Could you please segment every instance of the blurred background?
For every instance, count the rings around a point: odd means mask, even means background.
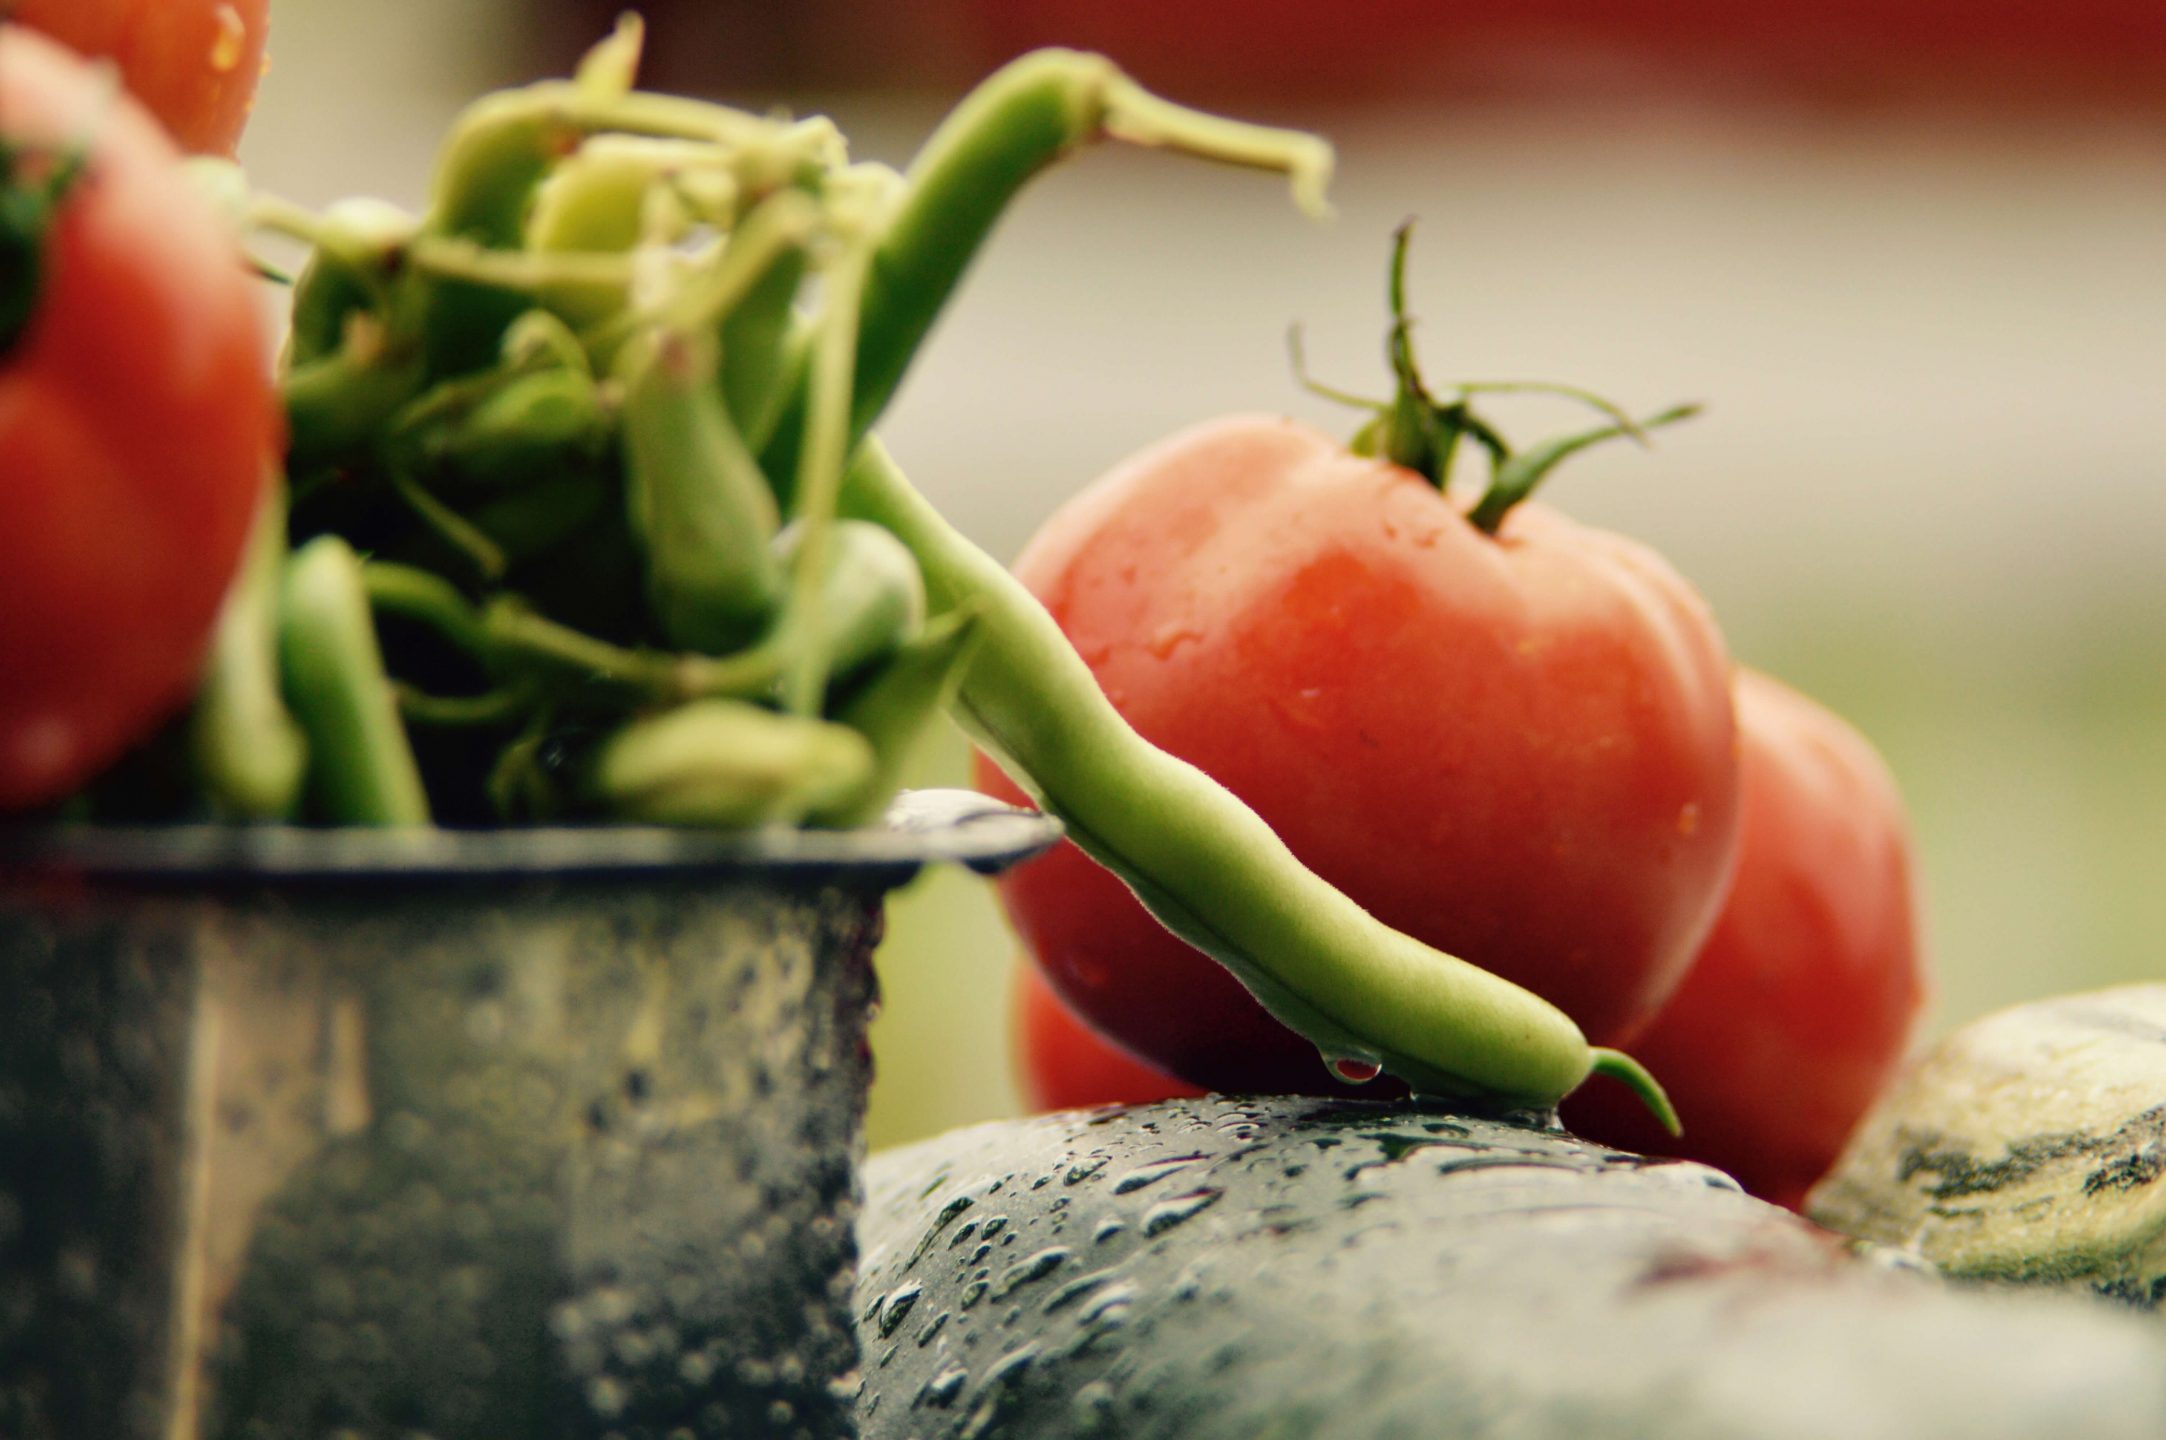
[[[1575,461],[1547,492],[1563,508],[1652,542],[1710,598],[1737,658],[1782,675],[1849,717],[1888,757],[1911,802],[1941,987],[1933,1031],[2023,997],[2158,975],[2166,925],[2166,9],[2153,0],[1377,0],[929,0],[881,7],[838,0],[652,0],[649,81],[739,102],[834,114],[860,155],[902,163],[948,103],[999,61],[1040,42],[1103,49],[1169,94],[1324,132],[1340,150],[1334,221],[1304,221],[1274,181],[1130,152],[1085,155],[1027,193],[966,286],[882,429],[923,489],[979,543],[1009,557],[1056,504],[1125,454],[1177,427],[1230,410],[1282,411],[1344,432],[1352,419],[1292,380],[1285,334],[1300,324],[1314,373],[1348,389],[1382,394],[1383,268],[1393,225],[1419,220],[1410,284],[1433,377],[1568,379],[1643,411],[1690,397],[1710,408],[1645,454],[1619,447]],[[243,156],[260,185],[309,204],[360,192],[417,203],[437,134],[478,90],[564,70],[620,7],[597,0],[274,0],[270,71]],[[884,951],[873,1140],[884,1144],[1014,1109],[1004,1017],[1014,950],[983,881],[937,873],[897,898]],[[949,734],[928,755],[920,783],[960,783],[966,752]],[[1574,418],[1533,409],[1504,415],[1530,428]]]

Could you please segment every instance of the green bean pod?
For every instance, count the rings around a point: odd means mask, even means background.
[[[783,250],[722,318],[719,331],[722,350],[722,384],[725,401],[739,429],[755,453],[764,446],[778,420],[784,400],[785,358],[795,319],[794,302],[808,267],[808,257],[802,245]]]
[[[287,366],[300,366],[336,350],[345,342],[348,316],[383,306],[405,248],[418,232],[419,220],[387,202],[362,197],[334,202],[321,217],[305,217],[278,202],[263,202],[259,222],[287,230],[309,242],[311,250],[294,284],[286,352]]]
[[[510,490],[531,484],[537,476],[568,467],[591,466],[606,454],[614,435],[614,420],[593,377],[582,370],[551,368],[509,378],[462,413],[408,434],[414,468],[438,483],[462,490]]]
[[[765,625],[782,593],[782,571],[769,547],[780,521],[771,489],[729,417],[719,389],[717,346],[711,334],[659,328],[635,339],[621,358],[622,432],[630,519],[645,556],[647,590],[657,619],[672,644],[719,655],[739,646]]]
[[[1167,927],[1227,966],[1273,1014],[1333,1057],[1375,1063],[1425,1094],[1487,1093],[1527,1105],[1551,1106],[1598,1067],[1650,1095],[1660,1091],[1627,1057],[1594,1051],[1564,1012],[1507,981],[1388,928],[1303,866],[1252,810],[1201,772],[1143,741],[1109,703],[1050,615],[1004,568],[947,525],[873,441],[860,449],[847,476],[842,508],[891,529],[916,555],[937,605],[979,604],[984,639],[958,690],[955,714],[968,730],[994,750],[1088,854],[1119,876]]]
[[[274,820],[290,818],[300,803],[308,768],[308,744],[281,695],[279,652],[279,609],[281,573],[287,552],[282,484],[275,479],[267,485],[239,573],[220,613],[206,669],[190,719],[190,748],[197,777],[216,812],[241,819]]]
[[[624,251],[644,242],[673,243],[691,224],[730,226],[741,190],[731,163],[733,150],[711,142],[602,133],[591,137],[540,181],[524,227],[527,247],[539,251]],[[673,197],[681,224],[657,231],[651,200],[658,192]]]
[[[1320,213],[1333,158],[1329,145],[1311,134],[1245,124],[1177,106],[1143,90],[1103,56],[1044,49],[1016,59],[982,83],[948,116],[910,165],[905,198],[880,239],[866,284],[852,392],[850,440],[861,438],[894,395],[912,358],[994,224],[1023,186],[1049,165],[1086,143],[1109,138],[1287,174],[1304,209]],[[793,483],[807,397],[806,358],[796,354],[782,413],[762,454],[763,468],[781,484]]]
[[[696,701],[630,722],[603,743],[592,763],[590,786],[593,796],[611,813],[626,820],[716,828],[741,828],[770,823],[792,823],[861,790],[874,768],[873,750],[865,738],[846,727],[808,718],[785,715],[741,702],[720,699]]]
[[[292,555],[284,576],[280,605],[280,651],[287,700],[308,738],[313,759],[309,787],[322,819],[335,824],[420,825],[430,823],[429,803],[379,648],[362,564],[346,541],[326,534],[310,542]]]
[[[854,827],[876,821],[896,795],[913,753],[932,717],[949,705],[982,637],[976,605],[965,605],[934,618],[890,656],[838,707],[833,719],[867,738],[875,758],[874,769],[856,794],[809,815],[811,823],[832,827]]]
[[[922,627],[926,612],[925,583],[910,549],[880,526],[855,519],[836,522],[830,536],[824,575],[818,580],[818,641],[827,651],[827,675],[840,680],[895,650]],[[805,528],[795,521],[778,535],[774,549],[782,567],[795,569]]]
[[[524,487],[478,503],[464,512],[469,523],[496,546],[513,567],[536,559],[592,532],[598,523],[610,523],[613,497],[590,470],[558,461],[556,469],[530,476]]]
[[[640,46],[635,20],[593,50],[574,80],[546,82],[484,96],[461,113],[441,149],[423,233],[505,251],[519,251],[538,187],[580,140],[600,132],[695,141],[753,153],[759,171],[815,174],[844,160],[840,133],[826,119],[786,122],[682,97],[629,89]],[[444,280],[429,318],[427,346],[431,376],[459,374],[481,366],[518,307],[507,295],[472,281]]]

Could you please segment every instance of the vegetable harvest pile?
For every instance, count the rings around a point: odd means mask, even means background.
[[[1606,406],[1599,426],[1519,452],[1470,408],[1476,385],[1432,395],[1414,370],[1397,259],[1391,356],[1399,387],[1351,452],[1279,421],[1241,422],[1172,441],[1078,504],[1128,538],[1042,542],[1020,571],[1053,613],[921,499],[871,431],[974,253],[1023,184],[1074,148],[1108,138],[1286,174],[1302,207],[1319,211],[1332,156],[1317,138],[1203,115],[1151,96],[1098,56],[1040,51],[993,75],[948,118],[904,174],[851,160],[830,122],[749,113],[636,88],[641,28],[628,19],[569,78],[484,96],[454,122],[419,214],[364,198],[313,213],[249,191],[235,170],[201,162],[189,197],[177,155],[71,56],[10,25],[0,32],[0,256],[35,262],[0,271],[0,573],[0,807],[45,819],[398,825],[623,822],[720,827],[865,825],[882,814],[913,738],[944,707],[1183,945],[1169,957],[1107,918],[1137,965],[1117,975],[1060,955],[1059,926],[1089,913],[1051,860],[1010,894],[1056,990],[1142,1057],[1206,1084],[1239,1083],[1295,1048],[1307,1077],[1392,1075],[1416,1091],[1548,1108],[1600,1070],[1665,1107],[1646,1071],[1616,1050],[1655,1020],[1720,908],[1736,853],[1739,803],[1729,665],[1703,606],[1648,553],[1521,503],[1552,465],[1589,443],[1649,427]],[[1174,577],[1194,536],[1212,530],[1311,542],[1250,570],[1271,596],[1309,587],[1295,608],[1081,616],[1060,601],[1084,557]],[[1328,762],[1239,740],[1231,770],[1195,747],[1224,728],[1117,710],[1061,629],[1149,622],[1139,676],[1180,651],[1234,668],[1152,672],[1337,747]],[[268,234],[305,246],[275,379],[233,358],[255,338],[242,246]],[[1327,514],[1453,554],[1459,597],[1411,612],[1412,567],[1381,592],[1362,586],[1395,563],[1312,521]],[[1401,640],[1458,628],[1468,644],[1541,653],[1542,685],[1513,694],[1445,661],[1409,670]],[[1609,586],[1579,629],[1498,623],[1517,604],[1502,556],[1561,591]],[[1445,530],[1430,511],[1459,448],[1488,452],[1492,484]],[[172,321],[119,358],[96,349],[120,303]],[[1445,856],[1376,832],[1386,799],[1445,841]],[[1209,957],[1217,1001],[1187,1007],[1189,945]],[[1421,753],[1437,714],[1459,724],[1458,751]],[[1441,866],[1497,900],[1485,909],[1432,882]],[[102,393],[71,431],[47,400]],[[1350,796],[1348,746],[1385,750]],[[1229,1068],[1200,1055],[1214,1037],[1246,1047]],[[1376,684],[1302,678],[1327,660]],[[160,370],[139,384],[109,382],[127,358]],[[1546,734],[1530,769],[1496,757]],[[1471,932],[1432,922],[1438,904],[1479,921]],[[1504,782],[1453,790],[1459,772]]]

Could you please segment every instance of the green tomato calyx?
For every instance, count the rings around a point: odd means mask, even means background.
[[[1452,467],[1464,439],[1481,449],[1489,460],[1489,481],[1467,516],[1484,533],[1495,534],[1512,508],[1527,498],[1561,460],[1587,447],[1622,435],[1646,445],[1649,431],[1699,414],[1698,404],[1679,405],[1638,420],[1611,401],[1579,387],[1543,381],[1475,381],[1452,384],[1441,399],[1421,376],[1412,342],[1413,320],[1407,308],[1405,274],[1413,222],[1395,228],[1387,291],[1391,324],[1387,333],[1387,360],[1397,385],[1390,401],[1379,402],[1318,384],[1307,376],[1297,331],[1290,338],[1297,380],[1313,393],[1372,413],[1349,443],[1354,453],[1378,457],[1422,476],[1441,491],[1448,488]],[[1474,410],[1474,397],[1486,394],[1545,394],[1573,401],[1599,413],[1604,424],[1549,440],[1525,450],[1515,450],[1499,429]]]

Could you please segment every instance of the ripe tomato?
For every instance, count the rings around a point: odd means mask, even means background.
[[[1014,1012],[1017,1069],[1030,1110],[1039,1111],[1140,1103],[1204,1093],[1135,1058],[1092,1031],[1073,1014],[1027,960],[1016,969]]]
[[[252,283],[235,240],[190,182],[171,143],[141,108],[112,96],[87,65],[50,41],[11,26],[0,30],[0,132],[13,159],[0,167],[0,242],[19,263],[1,267],[0,315],[28,313],[18,333],[0,335],[0,811],[64,795],[146,733],[187,695],[277,445],[277,411]],[[59,155],[87,145],[84,166],[44,210]]]
[[[1596,1044],[1627,1044],[1667,997],[1712,922],[1736,849],[1737,783],[1728,658],[1704,603],[1651,551],[1530,502],[1511,509],[1493,537],[1468,522],[1458,502],[1408,470],[1354,456],[1325,435],[1288,421],[1248,416],[1199,427],[1135,458],[1058,511],[1014,567],[1060,623],[1113,702],[1144,737],[1205,770],[1256,809],[1305,863],[1392,926],[1524,985],[1567,1010]],[[1290,1039],[1220,968],[1163,932],[1129,896],[1070,851],[1016,870],[999,887],[1010,917],[1054,988],[1090,1025],[1181,1078],[1216,1089],[1283,1088]],[[988,766],[981,780],[1014,795]]]
[[[1886,767],[1864,737],[1818,704],[1757,672],[1741,671],[1737,683],[1743,790],[1741,854],[1737,874],[1713,932],[1677,992],[1633,1050],[1660,1077],[1685,1123],[1681,1139],[1664,1134],[1616,1087],[1592,1085],[1567,1101],[1562,1114],[1570,1127],[1605,1143],[1704,1161],[1727,1171],[1760,1197],[1797,1209],[1897,1067],[1929,987],[1917,940],[1908,836],[1900,796]]]
[[[190,152],[230,154],[241,136],[263,68],[269,0],[17,0],[13,7],[0,6],[0,13],[58,39],[82,55],[115,61],[127,88],[169,129],[179,145]]]

